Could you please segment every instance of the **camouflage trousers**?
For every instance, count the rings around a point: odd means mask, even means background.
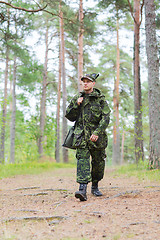
[[[92,181],[93,183],[99,181],[103,178],[104,174],[105,164],[105,157],[106,159],[105,149],[98,150],[96,149],[89,149],[87,146],[86,148],[82,149],[84,148],[77,149],[76,155],[77,161],[77,182],[80,183],[87,183]],[[90,165],[90,155],[91,157],[91,168]]]

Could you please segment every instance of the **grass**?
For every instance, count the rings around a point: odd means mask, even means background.
[[[58,168],[71,168],[75,167],[75,164],[65,163],[46,162],[41,163],[33,162],[29,162],[31,163],[12,164],[8,164],[4,165],[0,164],[0,179],[14,176],[18,175],[35,174],[39,174],[43,172],[52,170]]]
[[[39,174],[46,171],[50,171],[59,168],[74,168],[76,164],[72,163],[66,163],[46,162],[41,163],[35,162],[28,162],[30,163],[8,164],[4,165],[0,164],[0,179],[3,178],[10,177],[18,175],[35,174]],[[147,164],[148,163],[143,162],[138,165],[134,164],[129,164],[121,166],[115,168],[115,169],[116,170],[111,173],[116,177],[123,175],[129,177],[133,176],[140,180],[140,181],[145,180],[156,181],[160,182],[160,170],[156,169],[157,170],[149,170]]]
[[[120,176],[121,175],[127,175],[125,176],[129,177],[133,176],[142,181],[143,180],[157,181],[160,182],[160,169],[149,170],[146,162],[140,162],[138,166],[135,164],[129,164],[117,167],[116,168],[115,172],[112,174]]]

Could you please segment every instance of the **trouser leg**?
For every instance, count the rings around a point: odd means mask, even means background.
[[[90,151],[92,158],[92,163],[91,161],[92,168],[91,170],[92,184],[96,184],[97,183],[102,179],[103,179],[105,166],[105,157],[106,159],[105,149],[98,150],[96,149],[91,149]]]
[[[105,153],[105,149],[99,150],[93,149],[95,150],[91,150],[92,162],[92,171],[91,169],[92,182],[91,193],[97,197],[102,196],[102,193],[99,191],[98,186],[98,182],[102,179],[104,175],[105,163],[106,154]]]
[[[77,149],[76,157],[77,159],[77,182],[81,184],[82,183],[87,183],[91,181],[90,163],[90,152],[88,148],[84,148],[86,149]]]

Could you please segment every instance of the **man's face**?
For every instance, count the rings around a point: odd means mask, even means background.
[[[93,90],[93,88],[95,84],[96,83],[84,78],[82,82],[83,88],[83,90],[87,93],[91,93]]]

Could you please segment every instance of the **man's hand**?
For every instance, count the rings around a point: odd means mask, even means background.
[[[96,142],[98,140],[98,136],[93,134],[92,134],[90,138],[90,139],[92,142]]]
[[[83,97],[79,97],[81,98],[78,98],[77,103],[79,106],[83,101]]]

